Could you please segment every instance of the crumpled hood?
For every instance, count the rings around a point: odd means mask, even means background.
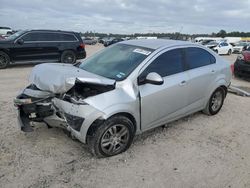
[[[91,83],[103,85],[113,85],[115,84],[115,80],[109,79],[86,71],[74,66],[69,64],[49,63],[44,63],[46,64],[41,64],[34,67],[30,75],[29,80],[30,83],[36,85],[36,87],[40,89],[40,90],[47,91],[57,94],[65,93],[75,85],[75,81],[78,80],[84,83]]]

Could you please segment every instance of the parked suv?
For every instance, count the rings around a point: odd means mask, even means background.
[[[78,65],[58,64],[45,64],[37,65],[33,70],[29,79],[30,84],[15,100],[15,104],[18,108],[18,117],[21,130],[28,132],[33,130],[29,122],[45,122],[48,126],[61,127],[69,131],[72,136],[87,144],[93,153],[99,157],[104,157],[116,155],[128,149],[135,135],[198,111],[203,111],[209,115],[216,115],[220,110],[227,93],[227,89],[230,84],[231,74],[230,65],[215,53],[203,46],[181,41],[152,39],[153,40],[134,40],[124,41],[113,45],[97,53]]]
[[[0,40],[0,69],[5,68],[11,63],[22,61],[38,61],[44,62],[47,60],[60,61],[64,63],[68,63],[72,64],[78,59],[82,59],[86,57],[85,47],[81,38],[79,34],[74,32],[61,31],[47,30],[27,30],[25,31],[20,31],[10,36],[4,40]]]

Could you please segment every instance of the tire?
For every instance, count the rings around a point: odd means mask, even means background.
[[[205,114],[210,115],[214,115],[218,113],[222,107],[224,102],[225,96],[226,95],[225,90],[221,87],[220,87],[216,89],[211,96],[207,104],[205,109],[203,111]]]
[[[218,54],[218,50],[214,50],[216,51],[214,52]]]
[[[72,64],[76,62],[76,55],[74,51],[70,50],[67,50],[63,52],[61,56],[61,62],[63,63]]]
[[[107,120],[97,128],[91,136],[87,136],[87,143],[89,148],[93,154],[94,155],[99,158],[104,157],[108,157],[116,155],[121,153],[127,150],[130,146],[133,140],[135,132],[133,122],[132,124],[131,120],[124,116],[119,115],[111,117]]]
[[[0,51],[0,69],[4,69],[7,68],[10,62],[10,59],[7,53]]]
[[[230,48],[227,54],[230,55],[232,54],[232,50]]]

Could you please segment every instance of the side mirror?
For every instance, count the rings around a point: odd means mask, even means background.
[[[17,42],[20,46],[21,45],[24,43],[24,40],[22,39],[18,39]]]
[[[152,72],[148,74],[145,79],[140,81],[139,84],[140,85],[148,83],[150,84],[157,85],[162,85],[164,82],[163,78],[157,73],[156,72]]]

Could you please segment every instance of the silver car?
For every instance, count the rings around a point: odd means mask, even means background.
[[[62,127],[72,136],[89,146],[94,155],[101,157],[106,157],[118,154],[128,149],[135,135],[178,119],[198,111],[203,111],[209,115],[216,115],[220,110],[227,93],[227,89],[230,85],[231,73],[229,64],[211,50],[203,46],[187,42],[159,39],[153,40],[133,40],[121,42],[111,46],[95,54],[81,63],[73,65],[67,64],[43,64],[35,66],[29,78],[30,85],[21,92],[14,100],[18,110],[18,118],[21,129],[26,132],[34,131],[30,122],[44,122],[50,127]]]

